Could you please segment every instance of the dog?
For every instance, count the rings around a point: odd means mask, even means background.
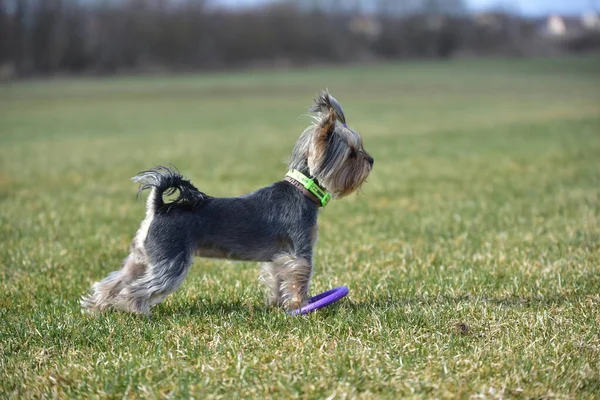
[[[373,168],[374,160],[365,150],[361,136],[347,126],[343,109],[337,100],[326,89],[318,95],[310,109],[314,113],[312,124],[302,133],[294,147],[289,165],[289,171],[283,180],[245,195],[229,198],[212,197],[200,191],[174,168],[158,167],[141,173],[131,179],[140,184],[139,192],[150,188],[146,206],[146,215],[131,244],[130,252],[121,269],[110,273],[106,278],[93,284],[89,294],[82,297],[80,303],[85,311],[100,312],[110,308],[150,316],[150,308],[178,289],[187,275],[194,256],[245,261],[263,262],[261,280],[267,286],[267,304],[293,310],[307,303],[313,267],[313,251],[317,238],[317,217],[320,209],[332,199],[338,199],[353,193],[363,185]],[[162,195],[174,195],[178,197],[166,203]]]

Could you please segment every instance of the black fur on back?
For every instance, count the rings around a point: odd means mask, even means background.
[[[168,212],[171,208],[176,207],[187,208],[192,209],[200,207],[209,196],[201,192],[188,180],[183,177],[175,167],[170,168],[162,166],[158,166],[152,169],[141,172],[131,179],[140,184],[138,194],[147,189],[155,188],[157,191],[153,201],[153,205],[155,212]],[[172,201],[165,204],[163,199],[163,195],[170,196],[177,192],[180,194]]]

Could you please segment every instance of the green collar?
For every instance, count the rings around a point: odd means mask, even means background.
[[[331,199],[331,195],[327,191],[323,189],[316,183],[314,179],[309,178],[297,170],[289,170],[286,175],[286,181],[288,177],[301,184],[304,189],[305,189],[316,198],[316,202],[318,201],[323,208],[328,204]]]

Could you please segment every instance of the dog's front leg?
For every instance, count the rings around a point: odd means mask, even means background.
[[[300,257],[285,253],[279,253],[270,264],[270,271],[274,278],[275,285],[271,286],[271,296],[276,299],[276,303],[281,305],[288,310],[293,310],[305,305],[308,300],[309,285],[312,273],[312,266],[310,261],[311,257]]]

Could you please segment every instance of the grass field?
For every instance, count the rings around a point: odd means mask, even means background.
[[[153,77],[35,81],[0,85],[0,398],[191,398],[599,398],[600,384],[600,57],[575,59],[459,61],[288,71]],[[363,134],[366,149],[375,157],[375,168],[362,193],[331,204],[322,212],[312,293],[345,284],[351,294],[337,305],[306,317],[294,318],[265,307],[256,264],[197,259],[183,287],[155,309],[152,320],[113,312],[94,317],[80,313],[78,301],[94,281],[117,269],[143,216],[145,208],[129,178],[142,169],[172,162],[202,190],[214,196],[238,195],[283,178],[290,149],[309,120],[301,117],[319,89],[327,86],[344,106],[350,125]]]

